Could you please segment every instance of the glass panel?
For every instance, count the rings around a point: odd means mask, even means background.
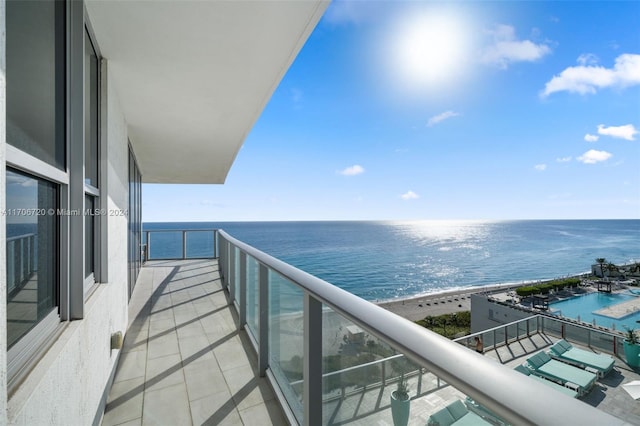
[[[65,109],[64,2],[26,1],[8,1],[6,5],[6,138],[8,143],[33,156],[57,168],[65,170]]]
[[[149,232],[149,259],[177,259],[182,258],[182,231],[168,231],[164,232]]]
[[[303,293],[289,281],[273,271],[269,271],[269,365],[283,394],[289,403],[292,410],[301,424],[302,420],[302,403],[303,381],[302,371],[303,361]]]
[[[85,278],[86,278],[95,273],[95,248],[94,244],[95,238],[95,218],[94,214],[95,208],[95,201],[94,197],[85,194]]]
[[[98,120],[98,59],[90,38],[85,28],[84,45],[85,43],[84,66],[84,74],[85,110],[84,114],[85,126],[85,138],[84,142],[85,156],[85,183],[98,188],[98,137],[99,133]]]
[[[458,414],[473,412],[491,424],[504,425],[502,420],[432,373],[414,363],[385,342],[372,335],[365,329],[325,306],[323,310],[323,332],[322,341],[323,361],[322,394],[323,414],[322,424],[420,425],[433,424],[442,419],[436,413],[456,403]],[[402,383],[406,388],[408,401],[402,401],[398,394]],[[472,415],[475,420],[473,424],[486,423]],[[403,407],[408,409],[403,415]]]
[[[588,345],[589,335],[589,330],[585,328],[577,326],[570,324],[565,324],[565,339],[579,343],[583,345]]]
[[[234,260],[235,258],[234,273],[234,283],[235,293],[234,295],[236,304],[238,304],[241,299],[241,291],[242,291],[240,283],[240,273],[241,269],[240,267],[241,259],[240,261],[241,254],[239,248],[234,247],[235,253]]]
[[[58,206],[58,187],[50,182],[8,169],[6,175],[6,196],[7,270],[11,271],[7,276],[7,343],[9,348],[23,336],[43,318],[58,306],[58,221],[55,211]]]
[[[249,330],[257,341],[259,334],[259,265],[257,261],[251,257],[247,255],[247,269],[246,273],[247,279],[247,296],[246,300],[247,304],[246,315],[247,324]]]
[[[213,231],[187,231],[186,255],[187,258],[214,258],[214,238]]]

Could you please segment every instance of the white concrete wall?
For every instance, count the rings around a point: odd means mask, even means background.
[[[0,377],[0,425],[6,424],[7,386],[7,361],[6,357],[7,353],[6,304],[6,230],[6,215],[0,215],[0,258]],[[0,169],[0,193],[4,194],[6,186],[5,180],[6,160],[5,154],[6,150],[6,77],[5,17],[5,1],[0,1],[0,22],[0,118]],[[5,196],[0,196],[0,211],[4,211],[6,207]]]
[[[489,301],[486,296],[478,295],[471,295],[471,333],[482,331],[488,329],[529,317],[534,314],[514,308],[509,306],[503,305]]]
[[[94,420],[110,376],[116,365],[118,350],[110,350],[110,335],[117,331],[126,332],[128,295],[127,284],[127,217],[114,215],[108,217],[108,283],[101,284],[85,304],[85,319],[70,322],[65,330],[8,401],[8,423],[27,426],[40,425],[91,425]],[[128,209],[128,143],[126,125],[116,94],[111,88],[112,84],[108,84],[107,108],[108,150],[108,191],[106,195],[109,209]]]

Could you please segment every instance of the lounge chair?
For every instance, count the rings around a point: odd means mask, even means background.
[[[540,352],[527,359],[527,365],[533,374],[575,389],[580,396],[585,395],[594,385],[597,378],[596,374],[592,373],[553,359],[546,352]]]
[[[565,340],[561,339],[550,348],[549,355],[553,358],[593,372],[597,372],[598,377],[603,377],[613,369],[614,363],[614,359],[610,356],[603,354],[599,354],[595,353],[575,347]]]
[[[491,425],[493,424],[485,420],[480,416],[470,411],[469,410],[462,401],[458,400],[438,411],[430,416],[427,423],[428,426],[466,426]]]
[[[561,385],[557,383],[538,376],[532,374],[531,370],[526,367],[522,365],[515,367],[514,369],[519,372],[552,388],[574,398],[578,398],[578,392],[567,387]]]

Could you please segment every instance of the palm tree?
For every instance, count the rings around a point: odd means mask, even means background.
[[[614,264],[610,262],[606,265],[606,268],[608,272],[608,276],[611,277],[613,272],[619,272],[619,271],[618,267]]]
[[[607,260],[604,258],[595,258],[596,262],[600,265],[600,274],[604,279],[604,269],[603,267],[606,262],[607,264]]]

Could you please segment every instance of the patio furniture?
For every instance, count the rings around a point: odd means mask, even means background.
[[[527,359],[527,366],[535,375],[557,382],[564,386],[568,384],[576,389],[580,396],[585,395],[594,385],[597,378],[596,374],[586,371],[565,363],[552,359],[548,354],[543,351],[538,353]]]
[[[574,398],[578,398],[578,392],[570,388],[574,386],[569,385],[570,387],[563,386],[557,383],[538,376],[533,375],[531,371],[526,367],[522,365],[517,366],[513,369],[529,377],[534,380],[536,380],[556,390]]]
[[[550,348],[549,355],[553,358],[592,372],[595,371],[600,378],[603,377],[613,369],[614,363],[614,359],[610,356],[603,354],[599,354],[595,353],[575,347],[563,339],[561,339]]]

